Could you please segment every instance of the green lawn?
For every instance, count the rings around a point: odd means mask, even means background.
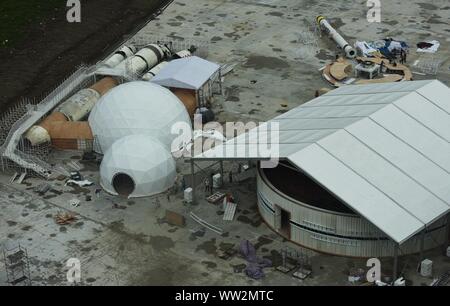
[[[21,39],[28,26],[35,22],[38,22],[50,14],[56,8],[60,8],[61,14],[67,3],[67,0],[0,0],[0,47],[9,47]]]

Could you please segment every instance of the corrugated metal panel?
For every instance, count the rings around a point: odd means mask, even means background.
[[[289,159],[344,202],[379,228],[383,230],[386,234],[397,242],[401,243],[419,231],[424,228],[424,224],[396,204],[396,203],[354,172],[317,145],[314,144],[290,156]]]
[[[445,202],[450,205],[450,189],[447,182],[450,180],[450,173],[435,163],[417,150],[410,146],[370,119],[365,119],[346,128],[347,131],[374,151],[409,176],[425,187]]]
[[[417,88],[417,92],[426,98],[432,103],[436,105],[444,110],[450,114],[449,92],[449,88],[441,82],[431,82],[426,85],[418,89]]]
[[[449,206],[435,195],[405,174],[388,161],[384,159],[375,151],[369,148],[346,131],[342,130],[334,134],[319,141],[318,144],[327,152],[351,169],[353,174],[362,178],[373,186],[381,193],[385,195],[398,206],[399,206],[411,215],[425,224],[430,224],[435,220],[443,215],[449,210]],[[322,184],[327,185],[326,180]],[[409,158],[406,154],[404,158]],[[446,177],[450,180],[450,176]]]
[[[393,105],[389,105],[370,116],[371,119],[411,147],[415,149],[448,172],[450,172],[450,159],[449,155],[450,149],[450,144],[444,139],[440,137],[424,126],[417,123],[417,121],[406,114]]]
[[[435,80],[422,80],[424,81],[405,82],[401,82],[377,84],[360,85],[344,86],[330,92],[324,96],[335,95],[348,95],[371,94],[383,93],[406,92],[410,92],[415,91],[433,82],[440,82]]]
[[[403,111],[416,120],[421,124],[425,126],[431,130],[439,136],[443,138],[447,141],[450,141],[450,118],[449,114],[445,112],[441,109],[432,103],[416,93],[413,93],[395,102],[394,104]],[[450,90],[449,92],[449,98],[450,96]],[[450,101],[448,104],[450,105]]]

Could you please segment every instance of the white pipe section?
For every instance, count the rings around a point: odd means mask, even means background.
[[[143,75],[142,80],[147,81],[149,81],[161,71],[168,63],[167,61],[163,61],[150,70],[145,74]]]
[[[100,99],[101,95],[96,91],[92,89],[89,88],[81,90],[72,96],[68,99],[55,110],[62,113],[71,121],[79,121],[89,114],[96,102]]]
[[[347,58],[355,58],[356,54],[356,52],[352,46],[337,32],[323,16],[318,16],[316,19],[318,24],[323,30],[327,32],[330,37],[334,40],[345,53]]]
[[[118,65],[119,64],[124,60],[134,55],[136,51],[135,47],[131,45],[125,45],[114,53],[114,54],[103,62],[103,65],[107,67],[112,68]]]
[[[170,52],[166,47],[154,44],[150,44],[137,52],[133,57],[127,59],[119,64],[116,68],[125,72],[129,72],[140,75],[152,68],[162,61],[166,59]]]
[[[38,144],[46,143],[51,141],[50,135],[49,134],[47,130],[42,127],[38,125],[34,125],[27,131],[25,135],[25,139],[29,140],[31,145],[34,146]]]

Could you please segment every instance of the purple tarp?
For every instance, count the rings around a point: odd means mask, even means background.
[[[263,268],[272,266],[271,260],[257,257],[255,247],[247,240],[243,240],[240,244],[240,252],[248,262],[246,269],[244,271],[246,275],[254,279],[260,279],[264,277]]]

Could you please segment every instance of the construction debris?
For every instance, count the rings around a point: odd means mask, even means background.
[[[418,53],[433,53],[437,52],[440,46],[440,42],[436,40],[431,40],[433,41],[425,42],[419,42],[417,45],[418,49],[417,50]]]
[[[80,200],[76,199],[73,199],[69,201],[69,204],[74,207],[79,207],[80,203]]]
[[[78,185],[80,187],[85,187],[92,186],[94,183],[88,180],[86,180],[78,181],[70,179],[66,181],[65,186],[69,186],[75,184],[73,185]]]
[[[184,216],[180,214],[170,210],[166,210],[165,217],[166,221],[171,225],[175,225],[177,226],[184,227],[185,225],[185,218]]]
[[[393,74],[399,74],[403,76],[402,81],[411,81],[412,79],[412,74],[410,70],[407,66],[400,64],[391,64],[389,60],[387,59],[379,58],[357,57],[356,60],[361,63],[362,62],[370,62],[375,64],[380,65],[383,63],[383,65],[386,69],[386,73]]]
[[[200,218],[192,212],[191,211],[190,215],[192,219],[201,225],[218,234],[221,235],[223,234],[223,230],[220,228],[210,224]]]
[[[450,271],[447,271],[438,278],[434,280],[431,284],[431,286],[447,286],[450,282]]]
[[[209,196],[205,199],[210,203],[215,204],[221,200],[225,197],[225,194],[220,192],[217,192],[212,195]]]
[[[232,245],[224,249],[219,248],[217,251],[217,256],[222,259],[225,260],[227,260],[233,256],[237,253],[237,251],[235,247],[235,245]]]
[[[66,225],[71,224],[75,221],[77,220],[76,216],[74,213],[66,212],[58,212],[54,218],[56,223],[60,225]]]
[[[341,57],[336,60],[336,61],[326,65],[322,71],[322,76],[330,83],[334,86],[338,87],[342,86],[352,72],[352,67],[351,63]]]
[[[34,191],[40,195],[43,195],[51,189],[51,188],[50,184],[44,183],[41,184],[35,187]]]

